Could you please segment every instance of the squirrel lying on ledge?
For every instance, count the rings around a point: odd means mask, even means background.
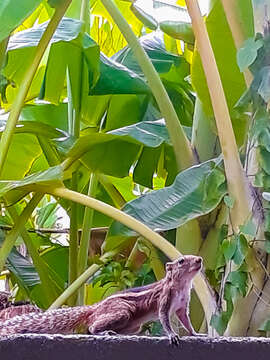
[[[112,333],[123,334],[134,334],[139,333],[142,325],[147,322],[159,319],[172,344],[179,345],[179,337],[174,331],[171,326],[170,319],[170,314],[175,313],[190,335],[197,335],[192,326],[189,317],[189,309],[190,293],[193,278],[202,269],[202,258],[197,256],[187,255],[166,264],[166,276],[161,280],[149,285],[136,288],[132,288],[115,294],[91,306],[81,306],[51,310],[39,313],[34,312],[20,316],[16,316],[10,319],[0,323],[0,335],[7,335],[21,333],[45,333],[56,334],[60,333],[65,334],[72,333],[79,326],[87,326],[88,330],[90,334],[108,334]]]
[[[32,312],[38,313],[39,312],[43,312],[43,310],[34,305],[30,304],[30,302],[26,301],[17,301],[15,302],[9,301],[10,293],[5,291],[0,291],[0,324],[5,321],[9,319],[18,315],[21,315],[26,314]]]

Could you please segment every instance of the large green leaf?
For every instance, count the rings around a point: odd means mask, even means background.
[[[105,131],[107,132],[116,129],[133,124],[138,123],[142,120],[146,110],[149,99],[149,96],[130,94],[126,94],[122,95],[112,95],[108,104],[106,119]]]
[[[8,61],[2,73],[9,79],[11,79],[18,84],[22,80],[27,66],[31,64],[35,51],[35,49],[39,42],[41,37],[45,30],[48,24],[48,21],[32,28],[16,33],[10,38],[8,46]],[[52,38],[51,43],[56,43],[60,41],[71,41],[77,38],[81,30],[81,22],[71,19],[64,18],[60,23]]]
[[[57,274],[57,279],[56,279],[58,284],[61,284],[62,288],[67,284],[68,280],[68,254],[69,248],[63,246],[55,245],[42,252],[41,256],[43,260],[47,263],[50,269],[56,274]]]
[[[2,180],[18,180],[23,178],[27,174],[34,170],[32,169],[33,165],[37,160],[42,158],[43,162],[43,166],[37,169],[40,170],[44,170],[48,168],[48,164],[42,152],[39,142],[39,137],[45,138],[48,142],[48,146],[53,146],[52,140],[66,136],[67,134],[47,124],[33,120],[34,121],[20,121],[15,128],[15,134],[13,137],[8,153],[7,160],[4,165],[2,176]],[[30,108],[38,110],[40,106],[32,106]],[[0,126],[0,139],[2,131],[1,121]],[[6,123],[3,120],[3,129]],[[50,115],[48,111],[47,115],[48,119]],[[52,115],[52,121],[53,119],[53,113]]]
[[[49,125],[36,121],[26,121],[23,120],[18,123],[17,124],[15,130],[15,134],[33,134],[39,136],[43,136],[47,138],[48,139],[58,138],[60,137],[67,136],[67,134],[60,130]],[[1,126],[0,128],[0,137],[1,135]]]
[[[26,17],[30,15],[41,2],[43,0],[28,0],[18,1],[14,4],[14,0],[1,0],[0,5],[0,16],[1,20],[0,25],[0,41],[9,36],[12,31],[21,24]]]
[[[211,212],[220,202],[226,193],[225,178],[223,171],[220,166],[220,161],[215,160],[211,160],[200,165],[192,167],[178,174],[172,186],[148,193],[126,204],[123,210],[156,231],[167,230],[176,228],[190,220]],[[107,250],[118,246],[122,240],[121,236],[134,235],[134,232],[118,222],[113,222],[109,234],[106,244]]]
[[[20,117],[20,120],[34,121],[39,123],[45,124],[50,125],[51,127],[59,129],[63,131],[68,131],[68,123],[67,119],[68,117],[68,113],[67,104],[63,103],[56,106],[52,104],[44,104],[40,103],[33,105],[27,105],[23,107]]]
[[[71,80],[73,101],[74,106],[78,106],[79,98],[80,77],[78,76],[82,71],[82,65],[89,68],[89,75],[87,69],[85,76],[91,83],[91,87],[95,83],[98,77],[99,57],[99,46],[86,34],[81,35],[82,24],[80,21],[68,18],[63,18],[56,30],[52,38],[50,51],[48,57],[48,61],[40,96],[44,99],[57,104],[62,94],[63,89],[65,85],[66,70],[69,69],[69,75]],[[8,95],[11,91],[15,84],[19,86],[27,67],[31,65],[36,47],[49,22],[46,22],[39,25],[17,33],[11,37],[8,47],[8,60],[3,73],[10,83],[6,90]],[[35,92],[31,97],[37,97],[42,84],[42,78],[45,68],[43,64],[40,69],[42,72],[41,76],[36,75],[34,80],[35,88]],[[86,82],[87,93],[89,85]]]
[[[80,158],[85,165],[93,171],[102,172],[106,174],[119,177],[123,177],[128,175],[130,167],[134,162],[140,148],[140,143],[127,136],[122,136],[122,137],[115,135],[98,133],[85,136],[83,136],[78,140],[67,154],[67,156],[75,160]]]
[[[7,267],[13,274],[21,285],[25,288],[31,287],[40,283],[40,279],[38,274],[35,269],[35,268],[32,263],[23,256],[14,248],[10,253],[7,260]]]
[[[164,120],[161,119],[156,121],[143,121],[139,123],[114,130],[108,133],[112,134],[116,134],[120,136],[128,136],[140,142],[144,146],[136,163],[133,173],[133,177],[134,181],[149,188],[153,188],[153,175],[159,171],[165,171],[167,174],[166,185],[171,185],[177,174],[177,170],[175,156],[169,137],[169,135]],[[185,127],[184,128],[188,137],[189,137],[189,128]],[[163,164],[162,170],[160,164]]]
[[[176,5],[171,4],[161,1],[153,1],[138,0],[133,3],[131,8],[136,16],[143,22],[145,26],[155,30],[159,26],[162,31],[173,37],[184,41],[190,43],[194,44],[194,35],[192,30],[191,21],[187,9]]]
[[[7,262],[7,267],[13,274],[16,278],[20,285],[29,293],[30,288],[38,284],[40,284],[40,280],[39,276],[34,267],[33,264],[18,252],[15,247],[11,251],[8,257]],[[1,245],[5,238],[5,233],[0,229],[0,243]]]
[[[164,168],[168,174],[168,183],[172,183],[176,174],[176,167],[174,155],[164,120],[154,121],[142,122],[105,133],[93,133],[85,136],[83,131],[82,136],[74,144],[74,139],[71,137],[56,140],[58,150],[74,160],[81,159],[84,164],[92,171],[105,173],[105,174],[118,177],[123,177],[128,175],[131,167],[139,155],[139,158],[134,171],[135,181],[145,186],[152,187],[153,174],[157,171],[160,156],[164,156]],[[142,146],[146,147],[141,153]],[[153,150],[147,150],[148,147]],[[152,153],[149,157],[149,151]]]
[[[162,35],[158,32],[153,32],[141,37],[139,40],[142,46],[148,55],[152,62],[156,70],[160,73],[167,73],[171,69],[172,65],[179,65],[185,62],[184,58],[176,55],[169,52],[165,49],[164,41]],[[143,76],[143,73],[133,54],[132,50],[127,46],[114,55],[112,59],[125,66],[137,74]]]
[[[81,96],[82,91],[88,93],[90,88],[94,87],[99,75],[99,46],[90,38],[88,34],[82,34],[78,33],[78,36],[70,41],[64,39],[51,45],[45,76],[41,93],[42,98],[53,103],[57,104],[61,98],[63,90],[66,85],[65,80],[66,78],[67,68],[71,85],[71,89],[73,105],[76,109],[80,106]],[[65,18],[65,24],[63,24],[70,32],[73,26],[77,26],[78,21]],[[85,78],[83,82],[83,89],[81,89],[81,78],[78,74]]]
[[[122,94],[140,94],[151,93],[146,83],[140,76],[124,66],[108,58],[102,54],[99,58],[99,46],[85,33],[81,34],[82,24],[80,21],[69,18],[63,18],[52,38],[46,69],[44,65],[40,69],[40,77],[36,76],[34,80],[35,88],[30,90],[32,97],[37,97],[40,88],[40,98],[41,98],[57,105],[66,95],[65,91],[67,68],[71,85],[71,89],[73,105],[77,110],[79,108],[82,101],[82,114],[87,113],[88,99],[89,91],[93,95]],[[6,94],[8,101],[12,101],[14,94],[14,82],[18,87],[25,73],[25,69],[31,64],[36,47],[47,25],[47,22],[26,30],[15,34],[10,40],[8,48],[8,60],[3,72],[9,83],[7,87]],[[45,75],[42,83],[42,77],[45,69]]]
[[[127,67],[107,57],[103,53],[100,56],[100,75],[99,79],[95,85],[90,89],[90,93],[93,95],[123,94],[150,94],[150,90],[148,86],[144,80],[135,72],[131,70]]]
[[[37,139],[35,135],[31,134],[15,134],[13,137],[11,145],[10,145],[6,161],[3,168],[3,172],[1,178],[11,180],[9,179],[15,180],[20,179],[26,175],[29,171],[34,161],[40,156],[41,152],[40,146]]]
[[[109,132],[111,134],[122,136],[128,136],[142,143],[143,145],[151,147],[158,147],[164,142],[171,145],[171,144],[167,128],[166,127],[165,122],[162,118],[161,120],[154,121],[140,122],[136,124],[120,128]]]
[[[139,40],[142,46],[148,55],[155,68],[160,75],[164,85],[173,104],[182,125],[191,125],[194,111],[194,96],[190,85],[186,79],[190,74],[190,66],[184,57],[185,56],[178,56],[166,50],[163,35],[159,32],[153,32],[147,35],[142,36]],[[130,48],[127,46],[113,56],[113,59],[119,62],[142,77],[144,77],[141,69]],[[162,117],[160,116],[155,119]]]
[[[36,173],[26,177],[24,179],[15,181],[11,180],[10,181],[6,180],[0,181],[0,198],[10,192],[15,190],[16,197],[20,198],[26,192],[31,191],[31,185],[36,184],[45,185],[60,184],[62,180],[62,166],[56,166],[42,172]]]

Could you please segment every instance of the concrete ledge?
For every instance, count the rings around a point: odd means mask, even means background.
[[[199,360],[203,359],[210,360],[238,360],[242,359],[263,360],[268,359],[270,355],[270,339],[264,338],[233,338],[183,337],[179,347],[175,347],[171,346],[166,338],[154,338],[139,336],[118,337],[112,336],[102,336],[72,335],[67,336],[59,335],[34,335],[29,334],[25,335],[3,336],[0,340],[0,356],[1,360],[83,360],[167,360],[171,359],[194,360]]]

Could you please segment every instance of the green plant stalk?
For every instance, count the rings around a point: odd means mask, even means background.
[[[24,226],[21,231],[21,235],[26,246],[28,250],[34,265],[40,277],[41,284],[41,288],[42,292],[46,299],[48,304],[51,304],[58,295],[58,292],[56,292],[54,286],[49,279],[48,274],[47,266],[39,255],[34,245],[32,240]],[[19,217],[17,212],[14,207],[8,207],[8,211],[13,220],[15,224],[18,222]]]
[[[151,62],[128,23],[112,0],[101,0],[101,1],[119,28],[133,52],[146,78],[156,100],[162,114],[166,122],[166,124],[173,146],[179,171],[183,170],[194,164],[194,160],[192,150],[189,142],[185,134],[172,104],[159,76]]]
[[[235,200],[233,208],[231,210],[231,217],[232,227],[235,233],[238,233],[239,227],[247,221],[252,213],[253,199],[251,188],[245,175],[240,160],[228,109],[224,92],[213,52],[205,24],[201,15],[197,0],[186,0],[187,6],[192,22],[198,49],[200,54],[205,74],[215,116],[221,148],[223,154],[226,177],[230,196]],[[236,336],[246,335],[248,329],[253,316],[253,312],[258,300],[257,294],[250,292],[246,298],[240,298],[235,301],[233,314],[228,326],[226,333],[227,335]],[[262,289],[264,281],[265,274],[258,263],[253,249],[250,249],[249,254],[246,260],[252,280],[256,285],[258,289]]]
[[[70,238],[69,265],[69,285],[76,279],[78,274],[85,270],[88,253],[89,236],[87,240],[87,245],[85,239],[86,235],[83,227],[83,243],[79,244],[81,250],[78,254],[78,235],[77,212],[77,204],[72,201],[71,208]],[[81,103],[83,83],[84,64],[84,60],[82,52],[80,54],[80,62],[81,66],[78,70],[79,78],[79,85],[76,97],[80,100],[76,104],[72,96],[72,91],[69,73],[67,75],[68,83],[69,113],[70,123],[72,123],[72,127],[70,132],[74,137],[78,139],[80,135],[81,111]],[[81,4],[80,19],[83,23],[82,29],[82,33],[84,33],[88,22],[89,6],[89,0],[82,0]],[[72,174],[72,189],[76,191],[78,186],[77,179],[77,174],[76,172]],[[70,305],[76,303],[76,296],[70,298]],[[89,226],[92,221],[88,213]],[[84,296],[80,297],[80,301],[83,301]],[[83,289],[80,294],[83,295]],[[88,212],[88,209],[84,210]]]
[[[159,258],[156,248],[152,245],[152,243],[147,240],[143,240],[146,241],[146,246],[148,246],[150,250],[150,254],[149,259],[150,257],[150,262],[151,268],[152,268],[156,278],[158,280],[162,279],[165,275],[165,271],[164,266],[160,259]]]
[[[201,15],[199,6],[197,0],[186,0],[188,11],[191,18],[197,45],[202,62],[214,112],[217,126],[218,134],[224,159],[225,170],[228,186],[229,194],[236,201],[232,210],[232,225],[235,232],[238,232],[239,225],[244,224],[250,215],[253,201],[251,192],[241,164],[227,104],[222,84],[212,48],[204,20]]]
[[[133,270],[134,270],[134,262],[136,258],[137,254],[139,250],[138,243],[139,239],[137,239],[127,259],[125,263],[125,267],[130,269]]]
[[[65,0],[67,1],[62,1],[60,6],[55,10],[54,14],[49,23],[41,38],[37,47],[35,55],[31,65],[27,70],[23,79],[16,97],[12,105],[10,113],[7,122],[6,127],[2,135],[0,145],[0,177],[2,172],[14,131],[22,108],[36,71],[54,33],[58,25],[65,13],[72,0]]]
[[[3,39],[0,43],[0,71],[1,71],[4,65],[6,56],[6,51],[9,39],[9,37],[5,38],[7,39]]]
[[[73,283],[77,277],[78,275],[78,270],[77,266],[78,258],[78,235],[77,212],[77,207],[78,207],[77,203],[71,201],[70,229],[69,236],[69,285]],[[76,188],[77,190],[77,174],[76,172],[72,174],[71,187],[74,192]],[[76,294],[73,295],[75,296],[70,297],[69,302],[69,306],[73,306],[76,304],[77,298]]]
[[[215,157],[219,155],[221,151],[220,148],[217,136],[213,131],[211,127],[211,121],[210,117],[207,117],[203,110],[203,106],[199,98],[196,98],[194,112],[192,128],[192,136],[191,143],[193,147],[198,155],[200,162],[204,162]]]
[[[198,254],[200,248],[202,243],[203,243],[201,235],[201,232],[198,220],[197,219],[193,219],[184,224],[178,228],[177,227],[176,238],[176,247],[181,253],[186,254],[194,254],[194,255]]]
[[[231,30],[235,45],[238,50],[243,44],[246,39],[244,33],[241,21],[239,21],[239,17],[237,15],[238,11],[237,6],[238,8],[237,2],[234,0],[221,0],[228,23]],[[247,87],[249,87],[253,79],[253,75],[248,68],[244,70],[244,74],[245,80]]]
[[[132,229],[145,238],[162,251],[168,257],[173,260],[180,257],[181,253],[176,248],[160,235],[156,233],[147,226],[129,215],[109,205],[98,200],[62,187],[57,188],[39,185],[32,185],[31,188],[35,191],[39,191],[44,193],[48,193],[56,197],[60,197],[80,204],[94,209],[118,221]],[[212,329],[210,325],[210,320],[212,315],[216,310],[216,303],[215,298],[206,280],[202,274],[198,274],[193,281],[194,287],[202,304],[208,324],[209,334],[212,334]],[[77,290],[83,283],[76,282],[76,286],[73,289]],[[81,274],[80,279],[86,279]],[[63,295],[62,300],[67,294]],[[69,290],[70,295],[71,290]]]
[[[69,298],[71,296],[93,275],[100,269],[102,265],[100,264],[93,264],[70,285],[54,302],[49,308],[49,310],[56,309],[64,304]],[[100,261],[105,261],[116,254],[116,252],[109,252],[100,257]]]
[[[71,202],[70,221],[69,246],[69,285],[73,283],[78,275],[78,234],[77,213],[77,209],[78,205],[74,202]],[[69,73],[69,69],[67,69],[67,82],[68,104],[68,113],[69,133],[77,139],[80,135],[80,120],[79,109],[74,107],[72,92],[72,87]],[[71,186],[72,190],[76,191],[78,186],[77,175],[76,171],[72,173]],[[69,306],[75,306],[77,299],[75,292],[72,297],[69,298]],[[81,74],[80,77],[81,80]]]
[[[29,202],[24,209],[18,219],[15,225],[11,231],[9,232],[4,241],[0,249],[0,272],[2,271],[5,264],[6,260],[16,241],[16,240],[21,232],[32,213],[40,201],[42,199],[43,195],[42,193],[36,193]]]
[[[68,104],[68,129],[70,134],[74,134],[74,120],[73,122],[74,114],[73,103],[71,87],[71,83],[68,69],[66,70],[67,86]]]
[[[217,260],[218,249],[220,245],[220,238],[222,230],[222,225],[228,223],[229,210],[225,204],[223,204],[220,210],[216,221],[213,225],[209,230],[207,235],[200,248],[199,255],[203,257],[204,261],[204,266],[206,269],[215,270],[216,266]]]
[[[80,20],[84,23],[83,28],[84,33],[86,30],[86,33],[88,28],[89,30],[90,25],[90,21],[89,17],[90,11],[90,1],[88,0],[82,0],[81,7],[80,16]]]
[[[94,210],[88,207],[85,207],[84,214],[80,244],[78,256],[78,274],[81,275],[87,268],[87,261],[88,257],[89,247],[91,232],[93,221]],[[95,197],[96,192],[98,183],[97,176],[92,173],[90,177],[89,185],[88,190],[88,196]],[[79,302],[82,306],[84,299],[84,288],[81,288],[79,292]]]

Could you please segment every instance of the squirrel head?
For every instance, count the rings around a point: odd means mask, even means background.
[[[166,277],[173,280],[173,281],[182,280],[187,280],[191,281],[198,272],[202,269],[202,265],[203,261],[201,257],[197,256],[189,255],[185,255],[176,260],[175,261],[166,263]]]

